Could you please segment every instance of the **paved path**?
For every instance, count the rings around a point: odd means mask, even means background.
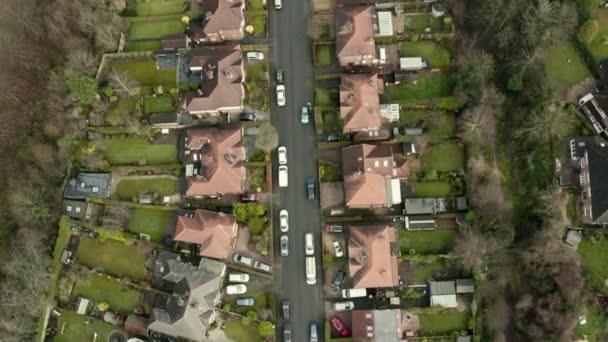
[[[290,300],[292,309],[292,322],[294,341],[307,341],[309,337],[309,323],[316,320],[320,327],[320,341],[323,335],[324,305],[322,285],[320,230],[320,210],[318,200],[307,200],[305,189],[305,178],[314,176],[318,186],[317,148],[313,122],[305,126],[299,122],[300,107],[307,102],[313,102],[314,72],[312,61],[312,44],[307,32],[307,27],[311,13],[309,0],[284,1],[284,7],[280,10],[269,9],[269,36],[273,43],[273,48],[270,54],[271,70],[270,74],[274,75],[275,68],[281,68],[285,71],[286,107],[276,107],[275,82],[271,87],[271,120],[279,133],[279,144],[286,146],[289,172],[289,188],[280,188],[274,183],[274,194],[278,199],[274,212],[275,261],[276,284],[279,291],[278,303],[285,299]],[[309,232],[314,234],[315,238],[317,284],[312,286],[305,283],[305,271],[304,235]],[[289,211],[290,223],[289,239],[290,243],[290,255],[282,258],[278,250],[280,234],[278,220],[279,210],[284,208]],[[273,172],[275,176],[278,172],[277,158],[274,158]],[[282,337],[283,322],[279,321],[277,334]]]

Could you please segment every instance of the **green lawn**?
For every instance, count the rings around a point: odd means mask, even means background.
[[[424,129],[426,134],[430,137],[432,143],[440,142],[441,141],[454,136],[456,132],[456,119],[454,113],[450,112],[433,111],[401,110],[399,122],[402,127],[419,127]]]
[[[578,247],[578,251],[581,256],[587,277],[590,278],[591,283],[599,290],[600,290],[608,295],[608,287],[605,282],[608,280],[608,267],[606,266],[608,263],[608,239],[606,238],[594,243],[588,238],[584,238]]]
[[[415,43],[409,42],[401,42],[400,53],[401,57],[421,57],[426,60],[431,68],[438,68],[450,66],[451,62],[451,56],[447,49],[443,48],[433,41],[420,41]]]
[[[605,341],[608,336],[608,317],[600,311],[600,308],[593,302],[588,302],[578,314],[585,315],[587,321],[585,325],[578,325],[575,327],[574,334],[575,339],[583,339],[585,336],[587,341]]]
[[[431,27],[431,32],[437,32],[442,30],[444,25],[443,24],[442,18],[436,18],[429,14],[423,14],[421,15],[417,15],[407,16],[404,21],[405,31],[420,33],[424,32],[427,27]]]
[[[173,194],[177,192],[177,180],[172,178],[150,178],[146,179],[126,179],[119,182],[116,189],[116,196],[122,199],[130,200],[133,197],[138,197],[140,193],[150,192],[161,196]]]
[[[331,46],[326,44],[321,44],[323,45],[317,45],[316,48],[316,57],[317,65],[330,65],[332,62],[332,58],[331,56],[332,52],[332,48]]]
[[[144,61],[120,62],[116,63],[112,66],[118,71],[127,73],[135,80],[139,82],[141,86],[172,85],[176,83],[176,69],[160,70],[156,69],[156,60],[142,60]]]
[[[421,160],[422,168],[426,170],[447,171],[454,171],[464,167],[464,149],[455,143],[442,143],[444,144],[433,145],[430,152],[428,152],[421,156]]]
[[[429,112],[425,111],[413,110],[400,110],[399,122],[401,126],[410,126],[415,127],[423,123]]]
[[[68,245],[71,237],[70,220],[67,216],[63,215],[59,221],[59,225],[58,234],[53,252],[53,271],[48,292],[48,297],[54,300],[57,289],[57,284],[60,272],[62,268],[61,257],[63,251]]]
[[[415,264],[417,268],[413,271],[411,281],[420,283],[425,282],[432,278],[433,272],[441,270],[445,267],[444,263],[441,258],[436,258],[433,262],[426,264],[421,263]]]
[[[319,165],[320,181],[323,182],[327,182],[342,181],[342,174],[340,166],[333,165],[332,163],[322,162],[324,161],[319,161]]]
[[[439,97],[451,95],[454,85],[454,79],[453,75],[439,72],[429,72],[425,73],[408,74],[408,78],[400,82],[400,84],[388,87],[388,92],[392,101],[415,100],[427,100]]]
[[[79,263],[91,268],[100,268],[110,274],[117,276],[124,276],[136,280],[148,279],[149,275],[145,267],[145,262],[146,256],[144,255],[133,246],[128,246],[124,243],[108,239],[103,242],[82,235],[76,255],[76,259]]]
[[[162,97],[149,97],[145,99],[144,104],[144,109],[146,113],[169,112],[173,112],[175,109],[175,105],[172,98],[173,97],[166,96]]]
[[[122,123],[131,115],[135,112],[137,102],[132,99],[126,99],[121,97],[106,113],[106,121],[111,124],[114,123]]]
[[[229,339],[239,342],[252,342],[260,340],[259,335],[258,337],[257,327],[253,324],[249,326],[246,326],[236,321],[231,321],[225,324],[224,332]]]
[[[119,139],[114,139],[106,141],[102,148],[103,155],[111,165],[131,164],[135,164],[139,163],[151,165],[156,164],[173,164],[177,163],[177,147],[173,144],[151,144],[142,138],[123,138]]]
[[[339,111],[333,109],[331,110],[323,110],[321,115],[322,115],[323,130],[326,134],[338,132],[342,131],[341,125],[342,126]]]
[[[469,314],[467,311],[461,312],[454,309],[444,309],[440,312],[435,312],[434,307],[429,309],[418,309],[412,310],[414,314],[417,314],[420,320],[420,328],[419,333],[424,336],[435,335],[448,335],[454,331],[467,330]]]
[[[245,15],[246,25],[252,25],[254,29],[253,34],[255,36],[261,36],[265,35],[266,29],[266,15],[260,14],[254,14],[246,13]]]
[[[315,97],[316,105],[319,106],[329,106],[331,103],[329,92],[328,90],[320,88],[315,88]]]
[[[137,16],[154,16],[165,15],[178,14],[184,12],[185,8],[186,1],[182,0],[166,0],[162,1],[137,1],[134,6],[134,11]]]
[[[444,197],[449,195],[451,191],[451,187],[449,183],[437,181],[438,182],[418,182],[414,181],[410,183],[413,189],[415,197]]]
[[[247,4],[248,9],[255,10],[263,10],[265,1],[263,0],[249,0]]]
[[[141,233],[149,235],[152,241],[157,242],[161,242],[164,235],[166,235],[166,227],[169,219],[170,211],[149,209],[135,208],[132,212],[128,227],[128,230],[137,234]]]
[[[414,250],[420,254],[437,254],[449,251],[457,234],[457,231],[453,229],[434,229],[436,230],[424,231],[414,231],[400,230],[399,235],[400,245],[402,253],[407,254],[412,250]]]
[[[264,80],[268,71],[268,64],[266,63],[260,62],[262,63],[255,63],[247,64],[246,67],[247,82],[250,83],[254,83],[254,84],[259,81]]]
[[[127,33],[128,40],[151,39],[161,39],[167,36],[176,34],[185,33],[185,26],[179,18],[174,18],[176,19],[144,21],[131,21]]]
[[[77,281],[73,291],[73,296],[81,296],[90,299],[98,304],[103,302],[108,303],[112,311],[129,312],[133,311],[138,304],[140,295],[138,291],[130,288],[125,284],[96,274],[92,274],[85,278],[82,278]]]
[[[58,328],[57,335],[52,340],[55,342],[68,342],[93,341],[96,333],[97,335],[96,341],[106,341],[109,334],[113,331],[119,329],[110,324],[106,323],[102,320],[97,319],[75,313],[75,312],[59,309],[61,316],[58,317]]]
[[[162,45],[161,41],[137,41],[133,42],[127,42],[125,45],[125,51],[127,52],[140,51],[158,51],[162,49]]]
[[[567,88],[577,83],[590,76],[590,73],[581,56],[572,44],[568,43],[563,43],[548,50],[544,58],[546,73],[551,83],[558,88]]]
[[[598,20],[599,24],[599,32],[591,43],[587,45],[587,47],[593,58],[596,65],[598,65],[604,59],[608,57],[608,44],[604,44],[604,38],[608,36],[608,9],[604,8],[596,8],[592,11],[594,17]]]
[[[566,212],[567,216],[574,225],[577,221],[577,214],[576,201],[574,195],[570,194],[569,193],[566,208]]]

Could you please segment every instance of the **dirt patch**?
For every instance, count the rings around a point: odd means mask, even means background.
[[[335,14],[331,13],[314,14],[311,22],[310,33],[313,40],[331,41],[335,40]]]
[[[313,0],[313,12],[333,11],[334,8],[336,8],[336,0]]]

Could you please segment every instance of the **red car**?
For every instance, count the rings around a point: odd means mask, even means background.
[[[245,192],[247,193],[242,193],[240,196],[240,200],[243,202],[258,202],[259,200],[259,194],[255,193],[249,193]]]
[[[350,330],[346,325],[343,320],[336,316],[334,316],[330,318],[330,322],[332,326],[338,333],[341,337],[347,337],[351,334]]]

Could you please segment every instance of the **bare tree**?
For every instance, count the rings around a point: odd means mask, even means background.
[[[98,63],[97,58],[89,49],[85,47],[84,48],[73,48],[68,50],[66,66],[69,68],[73,69],[90,76],[94,75],[96,72]]]
[[[554,105],[546,105],[540,110],[535,112],[530,116],[525,124],[516,132],[516,136],[533,143],[549,143],[560,140],[570,134],[577,123],[576,115],[565,108],[557,107]]]
[[[122,96],[126,97],[130,97],[130,90],[139,86],[139,83],[131,77],[131,76],[124,72],[120,72],[113,68],[112,69],[109,75],[110,80],[110,84],[115,91]]]
[[[473,228],[463,230],[465,231],[456,238],[454,252],[458,258],[463,269],[469,271],[484,261],[484,258],[494,252],[497,248],[496,244],[492,239],[488,238]]]

